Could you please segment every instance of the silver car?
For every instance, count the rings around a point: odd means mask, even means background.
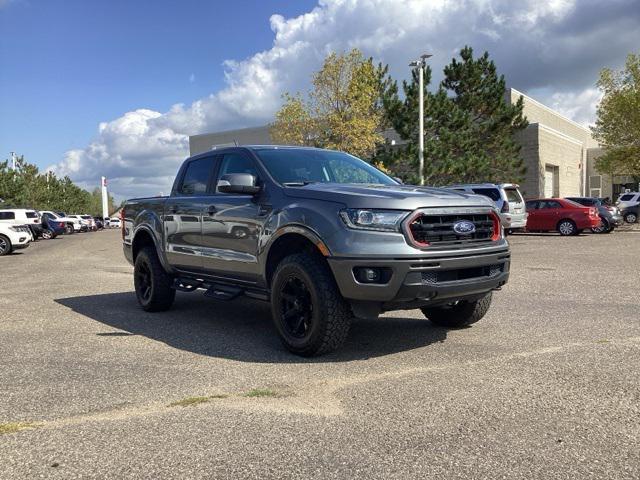
[[[506,232],[510,232],[524,230],[527,220],[527,215],[524,200],[519,190],[519,185],[510,183],[495,184],[489,183],[483,183],[481,184],[458,184],[445,187],[451,189],[463,192],[482,195],[489,198],[494,201],[500,213],[501,222]]]

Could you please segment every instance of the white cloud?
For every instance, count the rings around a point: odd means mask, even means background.
[[[293,19],[274,14],[269,21],[274,37],[272,47],[243,60],[228,60],[223,65],[226,87],[189,105],[177,104],[164,113],[140,109],[100,126],[97,137],[87,148],[69,151],[55,169],[77,181],[92,182],[106,174],[111,180],[112,189],[122,196],[156,194],[161,190],[166,192],[181,160],[188,155],[188,135],[261,124],[269,122],[280,104],[282,92],[304,90],[309,85],[310,76],[328,52],[358,48],[389,65],[393,77],[402,79],[409,74],[408,61],[423,52],[433,53],[434,81],[455,52],[466,44],[472,45],[478,54],[487,49],[510,85],[526,92],[533,89],[565,92],[551,98],[557,108],[578,121],[588,123],[593,117],[593,87],[597,71],[603,65],[618,66],[639,41],[638,14],[633,14],[635,0],[612,0],[608,2],[593,0],[512,1],[506,0],[319,0],[318,7]]]
[[[194,83],[196,78],[194,73],[190,73],[192,74],[189,77],[189,81],[190,83]]]
[[[585,126],[588,126],[594,123],[596,109],[602,97],[602,93],[597,88],[588,88],[579,92],[564,92],[554,93],[547,104],[552,108],[569,118]]]

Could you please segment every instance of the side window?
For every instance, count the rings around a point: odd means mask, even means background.
[[[538,208],[545,209],[555,209],[562,208],[562,206],[559,202],[550,200],[551,201],[542,201],[540,207]]]
[[[619,200],[622,201],[629,201],[633,199],[634,197],[634,195],[630,194],[624,194],[626,195],[622,195]]]
[[[534,210],[538,208],[538,201],[527,201],[526,204],[526,209],[527,211],[532,210]]]
[[[219,180],[224,175],[238,173],[247,173],[255,176],[258,181],[259,177],[258,172],[252,159],[242,154],[236,153],[229,153],[224,155],[222,161],[218,176]]]
[[[208,183],[214,167],[214,156],[191,161],[188,165],[180,187],[178,190],[180,194],[187,195],[194,195],[205,194],[207,191]]]
[[[15,218],[15,213],[13,212],[0,212],[0,220],[14,220]]]

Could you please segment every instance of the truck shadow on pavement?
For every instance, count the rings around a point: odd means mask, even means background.
[[[188,294],[178,293],[174,307],[167,312],[149,313],[140,310],[133,292],[123,292],[56,299],[55,302],[103,325],[96,325],[95,335],[105,338],[123,336],[140,335],[175,348],[203,355],[246,362],[277,363],[339,362],[371,358],[424,347],[445,340],[447,331],[432,324],[424,318],[383,318],[376,320],[354,320],[347,342],[339,351],[313,359],[305,359],[289,353],[281,344],[271,320],[270,308],[268,303],[241,297],[235,301],[225,302],[211,300],[195,293]],[[69,321],[77,322],[83,319],[70,315]]]

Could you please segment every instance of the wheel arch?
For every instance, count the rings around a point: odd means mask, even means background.
[[[277,231],[267,249],[264,264],[264,279],[267,287],[270,287],[273,276],[278,265],[282,259],[291,254],[304,252],[324,258],[330,255],[328,248],[316,233],[305,227],[296,225],[292,225],[282,228]]]

